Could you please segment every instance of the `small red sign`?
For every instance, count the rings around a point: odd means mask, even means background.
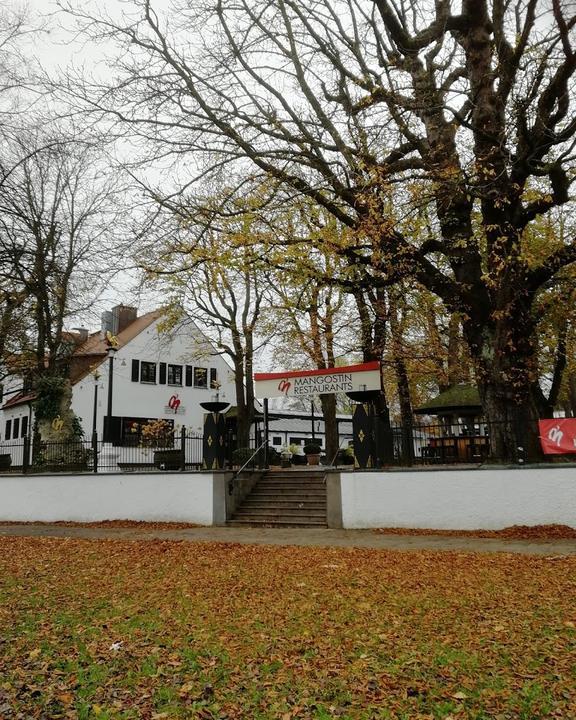
[[[181,403],[181,402],[177,394],[171,396],[168,403],[168,407],[176,413],[178,412],[178,409]]]
[[[550,419],[539,420],[539,429],[541,446],[544,454],[576,454],[576,418],[554,418]]]

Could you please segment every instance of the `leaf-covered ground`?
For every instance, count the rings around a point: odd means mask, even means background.
[[[138,719],[207,718],[355,718],[527,720],[576,717],[576,559],[448,553],[397,553],[375,550],[278,547],[164,542],[88,541],[0,537],[0,719],[63,718]]]

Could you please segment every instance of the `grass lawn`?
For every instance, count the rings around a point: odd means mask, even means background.
[[[404,553],[367,550],[260,547],[216,544],[0,538],[0,719],[82,719],[261,718],[350,718],[526,720],[576,717],[576,559],[452,553]]]

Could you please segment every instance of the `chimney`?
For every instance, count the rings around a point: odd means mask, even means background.
[[[73,330],[77,335],[78,336],[77,343],[79,345],[83,344],[87,340],[89,332],[87,328],[79,327],[75,327],[77,328],[72,328]]]
[[[125,329],[137,319],[137,310],[135,307],[125,306],[121,304],[112,308],[112,334],[117,335]]]
[[[101,315],[101,331],[104,336],[108,331],[112,333],[113,323],[113,317],[111,311],[104,311]]]

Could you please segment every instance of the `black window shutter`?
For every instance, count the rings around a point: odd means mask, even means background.
[[[159,384],[166,384],[166,377],[167,367],[166,363],[161,362],[159,365]]]
[[[185,370],[185,385],[189,387],[193,386],[193,367],[188,365],[186,365]]]
[[[132,359],[132,367],[131,378],[132,382],[139,382],[140,376],[140,361],[136,359]]]
[[[217,381],[217,369],[215,368],[210,368],[210,383],[209,387],[211,388],[215,388],[215,384]]]

